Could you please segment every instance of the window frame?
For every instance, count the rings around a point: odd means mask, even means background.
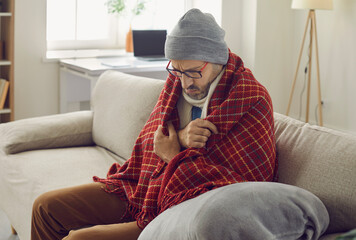
[[[51,52],[56,51],[70,50],[71,51],[79,50],[98,49],[123,49],[125,46],[125,37],[128,30],[129,26],[127,26],[128,21],[117,16],[112,14],[108,14],[110,18],[109,38],[105,39],[89,40],[49,40],[48,41],[46,37],[47,47],[47,51]],[[198,7],[194,0],[182,0],[183,7],[185,12],[194,7]],[[221,18],[221,16],[218,16],[217,20]],[[46,22],[48,25],[48,20],[46,17]],[[220,0],[219,4],[223,1]],[[72,0],[77,1],[79,0]]]
[[[121,47],[120,44],[118,34],[119,34],[118,25],[118,18],[112,14],[108,14],[109,18],[109,29],[108,38],[103,39],[85,40],[79,40],[75,39],[71,40],[48,40],[47,31],[48,31],[46,27],[46,35],[47,51],[70,50],[93,49],[109,49]],[[48,25],[48,17],[46,17],[46,25]],[[48,14],[48,8],[45,13]],[[77,24],[77,18],[74,23]],[[79,0],[72,0],[76,2]],[[77,8],[77,4],[76,5]]]

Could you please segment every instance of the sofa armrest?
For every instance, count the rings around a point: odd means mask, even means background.
[[[13,154],[25,151],[31,150],[55,148],[81,146],[93,145],[92,132],[93,115],[91,111],[81,111],[77,112],[32,118],[1,124],[0,125],[0,146],[2,151],[7,154]]]

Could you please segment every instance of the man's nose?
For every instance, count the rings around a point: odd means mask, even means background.
[[[192,85],[193,83],[193,79],[186,76],[184,74],[181,78],[182,87],[185,89]]]

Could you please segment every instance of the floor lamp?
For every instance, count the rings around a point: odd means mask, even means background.
[[[319,121],[319,125],[321,126],[323,125],[322,110],[321,97],[320,82],[319,61],[318,52],[317,35],[316,24],[315,9],[319,9],[330,10],[333,8],[333,4],[332,0],[292,0],[292,9],[309,9],[309,12],[304,33],[302,44],[300,51],[296,70],[290,94],[288,106],[287,110],[286,115],[288,115],[290,110],[294,90],[299,68],[307,31],[309,24],[310,26],[310,40],[309,57],[310,55],[308,70],[307,98],[306,109],[306,119],[305,123],[309,121],[309,113],[310,97],[311,75],[313,41],[315,40],[316,57],[317,81],[318,99]]]

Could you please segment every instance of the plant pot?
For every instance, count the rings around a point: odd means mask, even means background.
[[[128,33],[127,31],[126,40],[126,52],[133,52],[133,44],[132,31],[131,24]]]

